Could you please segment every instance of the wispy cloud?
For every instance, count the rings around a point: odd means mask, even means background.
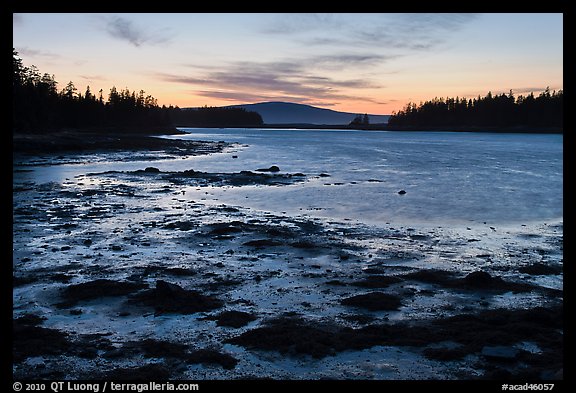
[[[321,67],[329,69],[334,69],[367,67],[388,62],[399,57],[398,55],[389,54],[369,53],[354,54],[346,53],[345,54],[325,55],[314,56],[307,59],[300,60],[310,67]]]
[[[268,101],[274,101],[283,100],[298,103],[306,103],[310,104],[307,99],[297,96],[292,96],[258,93],[240,91],[220,90],[196,90],[190,93],[204,97],[214,98],[225,101],[228,101],[232,103],[248,103]]]
[[[542,92],[545,91],[546,87],[548,87],[551,91],[560,89],[560,87],[556,86],[539,86],[541,87],[524,87],[512,88],[512,92],[516,95],[523,95],[533,93],[537,95]]]
[[[310,45],[333,47],[377,48],[383,51],[396,51],[400,50],[417,51],[424,51],[432,49],[450,39],[450,34],[458,31],[477,18],[478,14],[466,13],[401,13],[399,14],[354,14],[350,15],[338,14],[297,14],[286,17],[279,16],[274,23],[274,27],[266,26],[265,31],[271,34],[293,35],[295,40]]]
[[[104,81],[109,79],[101,75],[77,75],[81,78],[90,82],[95,81]]]
[[[250,101],[282,99],[302,103],[321,100],[328,104],[334,104],[337,100],[362,99],[368,101],[373,100],[356,94],[352,95],[348,91],[352,89],[357,92],[362,89],[382,87],[369,79],[363,78],[348,79],[332,77],[313,73],[310,65],[315,58],[298,61],[285,61],[262,63],[242,61],[225,65],[217,70],[205,70],[194,76],[160,73],[155,73],[154,77],[167,82],[186,84],[198,87],[193,93],[204,96],[232,101]],[[334,57],[329,59],[324,57],[323,61],[344,61],[345,57]],[[364,61],[368,60],[367,56]]]
[[[105,22],[105,29],[108,34],[114,38],[123,41],[125,41],[136,47],[139,47],[145,44],[150,45],[164,44],[169,42],[171,39],[171,33],[166,29],[156,30],[152,31],[136,25],[130,20],[124,17],[118,16],[109,16],[104,18]]]
[[[266,34],[298,34],[307,33],[311,31],[336,28],[340,23],[338,14],[320,13],[289,13],[285,14],[279,14],[263,27],[262,32]]]
[[[17,49],[20,55],[23,55],[27,57],[35,58],[39,58],[56,59],[61,57],[61,55],[49,51],[34,49],[27,47],[22,47]]]

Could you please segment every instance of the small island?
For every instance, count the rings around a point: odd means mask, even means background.
[[[459,98],[435,98],[420,104],[408,103],[404,109],[391,115],[386,128],[397,130],[447,130],[480,131],[528,132],[551,133],[562,133],[563,127],[563,90],[551,91],[547,88],[536,97],[533,92],[526,96],[515,96],[512,90],[507,94],[493,95],[489,91],[485,97],[479,97],[473,99]]]

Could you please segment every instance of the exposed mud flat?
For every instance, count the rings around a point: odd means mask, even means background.
[[[286,173],[264,162],[261,168],[247,168],[241,172],[162,171],[152,166],[137,170],[82,173],[59,184],[19,180],[16,171],[13,187],[13,271],[14,377],[20,379],[317,379],[532,379],[553,380],[563,379],[563,236],[562,223],[529,223],[498,228],[485,225],[450,227],[377,226],[257,211],[238,204],[225,206],[210,198],[211,188],[284,187],[328,177],[327,173]],[[207,197],[195,200],[185,197],[191,188]],[[74,155],[65,155],[60,160],[74,163]],[[14,168],[34,171],[34,164]],[[59,158],[51,156],[47,162],[55,166]]]

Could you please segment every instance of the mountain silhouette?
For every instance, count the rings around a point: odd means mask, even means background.
[[[229,106],[244,108],[249,111],[259,112],[265,124],[303,124],[326,125],[347,125],[360,113],[353,113],[336,111],[307,105],[285,102],[262,102],[260,103],[236,105]],[[376,115],[368,114],[369,118],[371,124],[384,123],[388,122],[389,115]]]

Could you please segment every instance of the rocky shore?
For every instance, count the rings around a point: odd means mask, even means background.
[[[17,177],[27,166],[16,165],[13,187],[13,374],[15,379],[123,379],[140,380],[187,379],[449,379],[554,380],[563,379],[562,223],[519,225],[513,228],[425,228],[359,225],[302,216],[279,215],[206,200],[192,200],[186,196],[191,187],[209,196],[211,187],[282,187],[330,175],[321,173],[288,173],[266,163],[260,167],[232,173],[210,173],[193,170],[166,172],[152,166],[133,171],[111,171],[83,174],[60,183],[39,183]],[[86,148],[145,149],[184,156],[225,151],[224,143],[187,142],[148,137],[110,140],[101,135],[89,141],[58,142],[61,146],[49,152],[82,151]],[[19,140],[16,151],[32,153],[46,148]]]
[[[65,152],[88,152],[118,150],[145,150],[177,152],[187,148],[189,153],[197,150],[198,154],[202,154],[201,148],[204,144],[197,141],[178,141],[156,137],[153,135],[165,134],[167,130],[172,134],[178,134],[182,132],[175,129],[166,130],[154,129],[147,133],[136,133],[127,129],[120,132],[116,130],[99,130],[95,131],[87,130],[65,130],[40,134],[22,133],[12,134],[12,151],[18,153],[39,154]]]

